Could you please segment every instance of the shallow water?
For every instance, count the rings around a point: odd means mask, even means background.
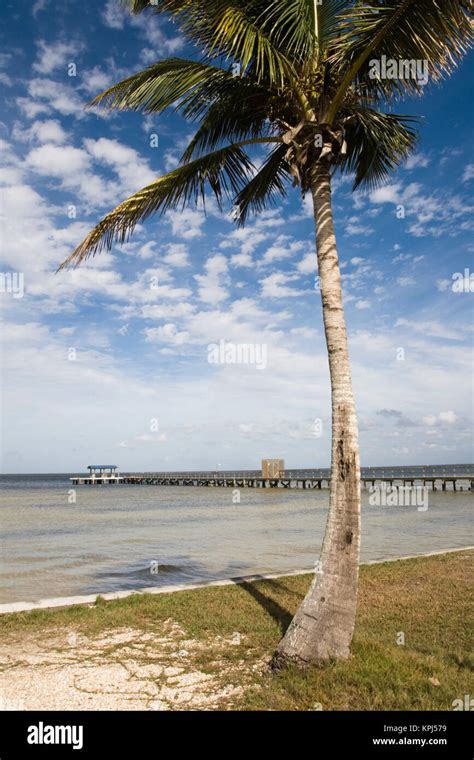
[[[232,502],[233,490],[189,487],[131,486],[76,487],[77,503],[68,503],[69,482],[66,476],[7,476],[2,479],[0,495],[0,526],[3,534],[0,558],[0,603],[37,600],[49,597],[76,595],[218,579],[250,574],[293,571],[312,567],[319,554],[326,521],[328,491],[305,491],[241,489],[239,505]],[[362,561],[460,548],[473,544],[473,493],[429,492],[429,509],[423,512],[412,506],[385,507],[369,505],[368,492],[363,492]]]

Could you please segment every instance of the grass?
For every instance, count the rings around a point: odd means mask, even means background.
[[[311,710],[451,710],[453,700],[474,692],[473,660],[474,602],[474,551],[465,551],[436,556],[361,567],[358,618],[350,660],[300,672],[296,668],[273,674],[266,666],[277,644],[309,585],[310,576],[293,576],[223,587],[213,587],[160,595],[136,595],[110,602],[100,599],[96,605],[4,615],[0,617],[0,636],[20,641],[22,634],[67,631],[92,636],[123,628],[132,628],[159,636],[165,622],[172,620],[185,632],[186,638],[195,640],[201,644],[193,662],[205,673],[232,673],[232,684],[242,684],[242,693],[222,706],[232,709]],[[240,644],[231,643],[237,632],[240,636]]]

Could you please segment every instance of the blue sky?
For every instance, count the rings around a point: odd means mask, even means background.
[[[172,113],[152,118],[137,114],[108,114],[84,110],[85,103],[108,85],[163,57],[193,55],[176,29],[158,17],[129,19],[115,1],[5,0],[0,11],[3,30],[0,76],[4,107],[0,120],[2,207],[2,272],[23,275],[24,294],[2,291],[2,471],[7,472],[81,471],[92,461],[116,462],[123,470],[258,468],[261,457],[283,457],[287,467],[328,466],[330,453],[330,404],[328,371],[319,298],[311,207],[294,189],[282,205],[252,220],[240,231],[210,198],[206,217],[201,209],[178,211],[140,226],[130,242],[74,271],[55,275],[54,270],[100,217],[120,201],[175,165],[194,127]],[[398,105],[398,112],[424,116],[419,148],[387,186],[369,194],[352,194],[350,179],[334,181],[334,207],[364,465],[472,462],[472,356],[473,292],[453,292],[453,274],[474,271],[471,204],[473,175],[471,97],[473,72],[469,59],[442,87],[427,87],[424,99]],[[208,345],[222,341],[266,347],[266,364],[209,364]]]

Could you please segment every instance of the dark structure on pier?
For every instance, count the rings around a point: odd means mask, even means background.
[[[285,473],[284,468],[284,459],[262,459],[262,479],[278,479],[283,478]]]

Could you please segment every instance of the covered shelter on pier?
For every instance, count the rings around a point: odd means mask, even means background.
[[[89,465],[87,468],[91,477],[101,477],[99,478],[107,477],[111,477],[118,476],[118,465]]]

